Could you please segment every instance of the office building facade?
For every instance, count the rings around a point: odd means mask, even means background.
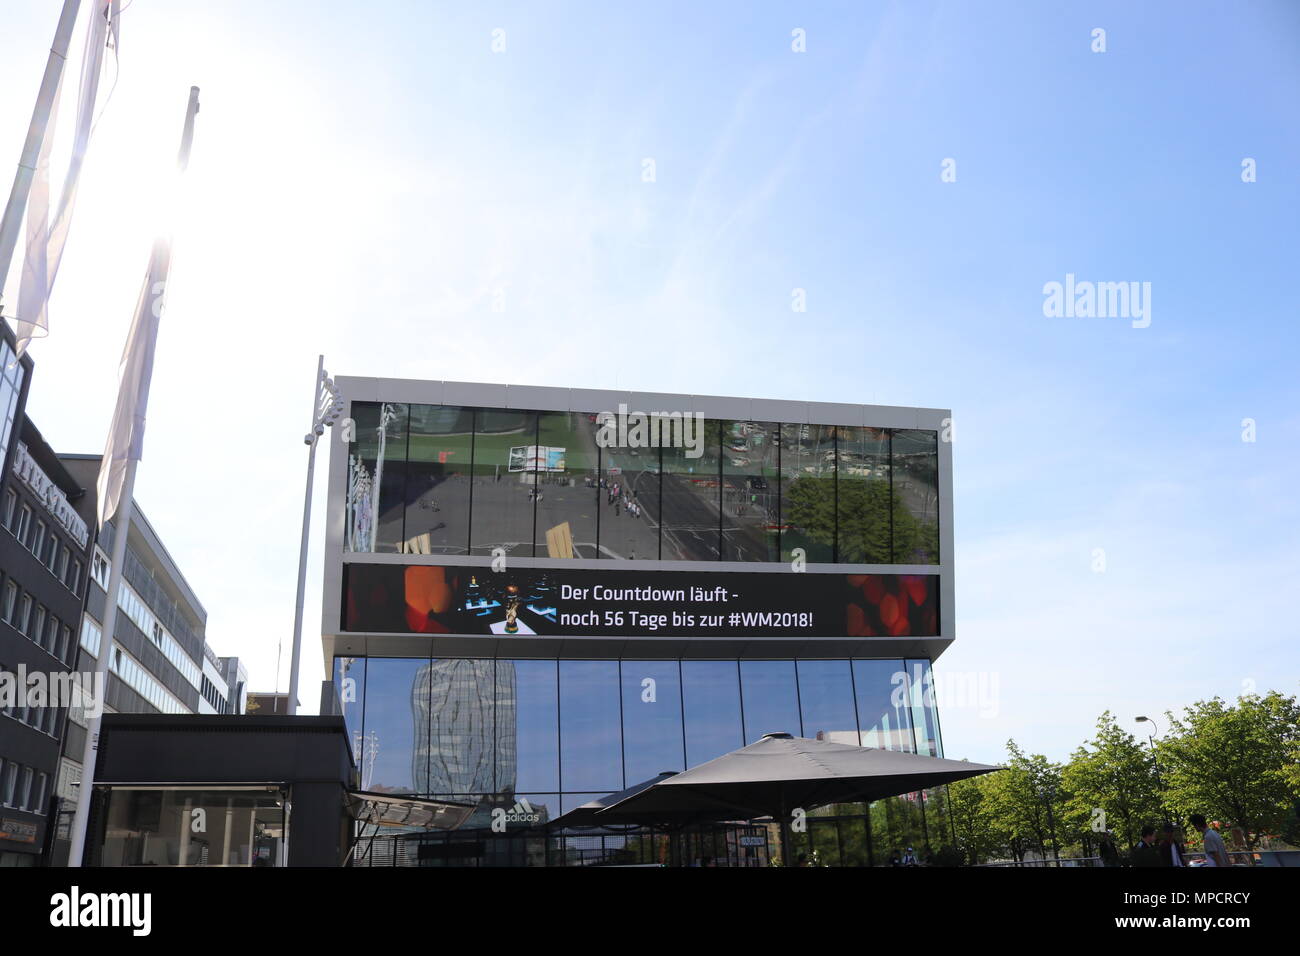
[[[84,489],[63,467],[30,420],[20,414],[8,453],[4,480],[0,485],[0,865],[34,866],[44,852],[50,833],[61,743],[68,717],[67,679],[74,668],[92,536]]]
[[[465,864],[590,862],[579,836],[546,834],[542,824],[590,800],[668,771],[692,767],[775,731],[941,756],[930,666],[954,637],[950,416],[942,410],[442,382],[337,378],[347,409],[331,440],[322,631],[331,699],[346,718],[363,784],[369,789],[476,803],[469,827],[420,859]],[[898,843],[937,848],[948,841],[942,793],[926,793],[817,811],[806,833],[809,857],[840,864],[882,863]],[[751,858],[734,841],[713,852],[739,863]]]

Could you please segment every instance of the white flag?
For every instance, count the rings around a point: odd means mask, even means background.
[[[155,241],[148,270],[139,297],[119,369],[119,392],[97,482],[99,529],[117,512],[130,463],[141,460],[146,417],[158,329],[164,308],[168,276],[172,255],[172,244],[169,231]],[[178,163],[179,172],[183,172],[188,164],[195,120],[199,107],[199,88],[193,87],[190,94]]]
[[[54,221],[50,223],[50,195],[49,172],[51,146],[62,82],[55,94],[50,126],[42,143],[27,208],[27,243],[19,293],[17,314],[13,317],[17,342],[16,353],[21,357],[33,337],[48,335],[48,301],[55,282],[70,229],[82,167],[96,119],[95,109],[106,49],[118,50],[120,0],[94,0],[93,13],[87,31],[72,152]]]
[[[119,369],[119,393],[97,482],[99,529],[116,513],[130,460],[141,461],[146,416],[158,329],[164,306],[167,277],[171,258],[170,239],[159,239],[155,244],[149,269],[142,287]]]

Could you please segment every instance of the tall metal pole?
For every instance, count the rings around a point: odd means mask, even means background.
[[[0,296],[3,291],[17,243],[21,224],[33,181],[39,156],[63,73],[72,34],[82,0],[65,0],[47,62],[27,135],[0,226]]]
[[[104,514],[104,520],[113,519],[115,530],[101,638],[93,687],[106,688],[113,650],[113,644],[127,543],[133,510],[133,493],[138,463],[136,452],[127,451],[126,470],[115,514]],[[102,714],[88,719],[82,757],[82,776],[72,828],[69,867],[83,866],[89,814],[93,791]],[[178,169],[183,171],[188,165],[196,115],[199,109],[199,88],[191,87],[178,160]],[[154,242],[147,282],[167,272],[159,266],[170,262],[171,250],[170,229]],[[161,304],[161,298],[154,302],[155,307]]]
[[[296,715],[298,708],[298,696],[302,625],[304,609],[305,590],[315,456],[318,435],[316,428],[322,428],[318,420],[321,398],[321,390],[324,378],[323,355],[320,355],[313,389],[312,428],[304,440],[309,446],[309,455],[300,547],[294,626],[291,655],[291,669],[288,696],[288,715]]]
[[[127,541],[133,509],[133,492],[138,462],[133,458],[128,460],[119,506],[114,517],[114,533],[107,596],[93,687],[106,689],[113,648],[113,642]],[[69,867],[82,867],[86,840],[89,811],[92,797],[99,739],[100,717],[88,718],[82,756],[82,774],[70,837]],[[188,820],[183,823],[188,830]]]
[[[293,639],[291,654],[291,671],[287,714],[292,715],[297,713],[303,613],[315,457],[317,441],[324,434],[326,427],[332,427],[342,413],[343,407],[340,392],[324,368],[321,354],[314,386],[311,429],[303,440],[310,448],[305,494]]]

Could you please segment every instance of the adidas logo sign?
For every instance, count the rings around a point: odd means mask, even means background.
[[[541,814],[535,811],[526,798],[520,798],[510,810],[500,807],[494,808],[491,812],[492,821],[491,828],[493,832],[505,832],[508,824],[533,824],[541,822]]]

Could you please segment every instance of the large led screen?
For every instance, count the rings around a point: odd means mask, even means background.
[[[527,568],[494,572],[489,568],[428,565],[345,564],[342,630],[353,632],[519,636],[536,635],[594,636],[776,637],[938,636],[938,575],[933,575],[591,570]]]

